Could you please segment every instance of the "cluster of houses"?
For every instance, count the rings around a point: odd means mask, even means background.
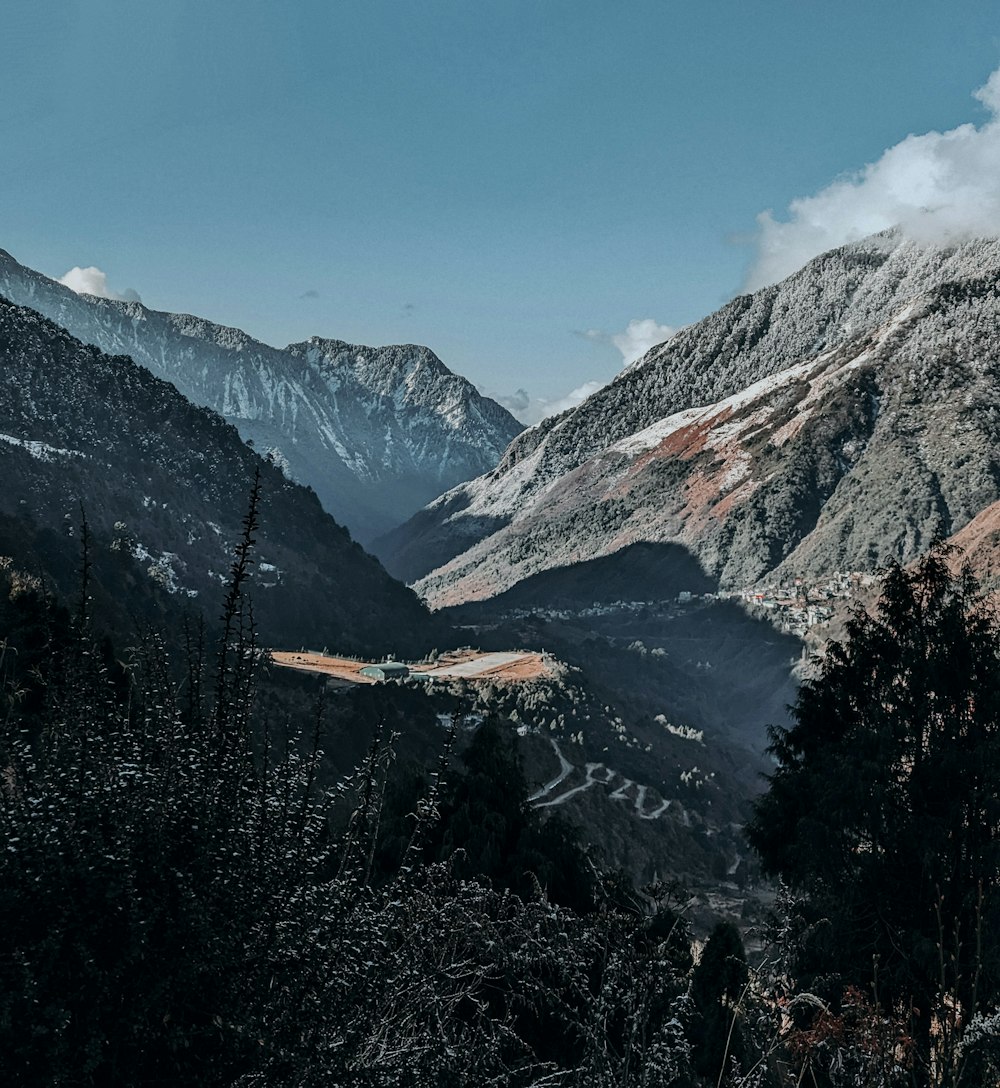
[[[605,616],[626,612],[637,613],[645,609],[661,608],[665,602],[660,600],[639,601],[633,600],[619,600],[582,607],[550,608],[542,607],[509,609],[502,614],[505,620],[523,620],[534,617],[545,620],[564,620]]]
[[[683,607],[701,600],[730,599],[740,600],[751,609],[762,611],[780,631],[803,637],[814,628],[828,625],[833,615],[835,601],[854,598],[877,581],[877,574],[837,571],[821,582],[811,583],[802,577],[796,577],[782,582],[755,586],[732,591],[699,594],[683,591],[678,594],[677,603]]]
[[[761,609],[779,630],[802,637],[811,629],[827,625],[833,615],[835,601],[855,597],[859,591],[872,585],[877,579],[877,575],[861,572],[836,572],[828,578],[819,583],[810,583],[801,576],[781,582],[736,590],[699,593],[681,590],[672,601],[615,601],[582,608],[557,608],[515,609],[506,614],[507,619],[523,619],[533,616],[548,620],[592,617],[625,612],[637,613],[645,609],[663,609],[665,605],[684,607],[710,600],[739,600],[752,609]]]
[[[836,601],[856,597],[860,591],[872,585],[876,581],[877,575],[858,572],[836,572],[821,583],[811,584],[800,576],[782,583],[746,589],[729,595],[743,599],[749,605],[771,613],[772,622],[781,630],[803,638],[811,628],[827,625],[832,617]]]

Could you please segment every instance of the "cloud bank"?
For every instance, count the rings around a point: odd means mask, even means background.
[[[120,301],[132,301],[141,302],[140,296],[133,289],[127,289],[121,293],[115,292],[108,287],[106,274],[94,265],[84,268],[75,266],[57,281],[77,293],[86,293],[97,297]]]
[[[491,397],[504,407],[522,423],[531,426],[550,416],[558,414],[578,405],[589,396],[602,387],[605,383],[595,380],[586,382],[560,398],[552,399],[533,397],[523,388],[519,388],[512,394],[499,394],[483,390],[484,395]]]
[[[581,334],[592,341],[611,344],[620,352],[626,367],[639,359],[651,348],[671,338],[677,330],[675,327],[660,324],[651,318],[631,320],[625,330],[610,334],[598,329],[590,329]]]
[[[522,423],[531,426],[548,417],[575,407],[607,383],[597,380],[588,380],[561,397],[551,399],[534,397],[521,387],[511,394],[500,394],[482,391],[506,408]],[[652,347],[670,338],[678,330],[672,326],[661,325],[651,318],[631,320],[625,330],[612,334],[595,328],[574,334],[595,342],[613,346],[621,353],[624,367],[628,367],[640,358]]]
[[[791,202],[786,220],[778,221],[769,210],[758,216],[757,254],[746,278],[745,290],[754,290],[783,279],[818,254],[888,228],[899,227],[906,237],[923,244],[946,243],[978,236],[1000,236],[1000,68],[973,95],[990,112],[990,119],[979,127],[969,122],[949,131],[910,135],[884,152],[877,161],[839,179],[812,196],[799,198]]]

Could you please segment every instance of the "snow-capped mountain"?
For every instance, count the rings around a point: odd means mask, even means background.
[[[578,407],[515,438],[495,471],[448,492],[393,534],[384,550],[390,569],[407,577],[436,606],[489,597],[535,573],[608,554],[636,541],[675,542],[689,549],[725,589],[746,586],[775,573],[817,576],[836,570],[872,570],[888,558],[913,559],[937,537],[955,534],[1000,496],[1000,242],[981,240],[945,248],[922,248],[887,233],[821,256],[780,284],[739,299],[660,346]]]
[[[138,303],[81,295],[23,266],[0,249],[0,297],[34,308],[81,340],[112,354],[125,354],[175,386],[193,402],[216,410],[261,452],[269,451],[292,479],[313,487],[325,508],[365,543],[396,525],[442,492],[493,467],[521,426],[500,404],[480,395],[467,380],[451,372],[428,348],[411,345],[374,348],[315,338],[277,350],[239,331],[195,317],[154,311]]]
[[[0,555],[53,582],[69,600],[79,592],[80,518],[85,515],[91,532],[90,559],[119,616],[155,618],[157,608],[203,610],[209,623],[216,621],[256,467],[261,471],[262,502],[252,589],[255,615],[262,639],[269,644],[335,646],[354,652],[418,651],[435,636],[433,620],[410,590],[397,583],[322,509],[313,492],[291,481],[242,442],[236,430],[211,411],[192,405],[174,387],[123,356],[112,357],[80,342],[35,311],[0,301]]]

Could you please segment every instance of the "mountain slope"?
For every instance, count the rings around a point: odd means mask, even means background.
[[[725,589],[746,586],[774,573],[820,576],[837,569],[869,570],[890,556],[910,560],[938,536],[954,533],[1000,496],[996,404],[1000,395],[1000,241],[979,241],[944,249],[921,249],[888,234],[824,255],[776,287],[740,298],[660,347],[576,409],[518,437],[494,472],[446,494],[393,534],[389,568],[409,577],[435,606],[492,596],[541,570],[595,558],[637,541],[678,542],[690,549]]]
[[[427,613],[409,590],[397,583],[320,506],[314,493],[289,480],[245,445],[234,428],[210,411],[193,406],[174,388],[124,356],[109,356],[80,342],[36,312],[0,300],[0,519],[5,549],[32,548],[28,564],[42,561],[45,575],[66,582],[66,552],[79,550],[75,541],[66,541],[85,512],[99,557],[115,552],[123,561],[120,592],[127,597],[137,575],[173,597],[204,609],[214,621],[256,467],[262,472],[263,500],[253,592],[256,617],[264,642],[339,646],[346,650],[376,652],[417,650],[430,635]],[[148,595],[149,584],[136,587],[135,600]]]
[[[0,295],[37,310],[81,340],[112,354],[126,354],[161,378],[170,381],[190,400],[219,412],[262,451],[275,448],[277,460],[294,480],[313,487],[325,508],[364,542],[389,529],[444,491],[491,468],[522,426],[496,402],[481,396],[467,380],[453,373],[427,348],[412,345],[372,348],[316,338],[278,350],[240,332],[196,317],[153,311],[140,304],[81,295],[21,265],[0,249]]]

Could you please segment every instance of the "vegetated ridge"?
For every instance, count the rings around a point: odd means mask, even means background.
[[[0,299],[0,515],[4,553],[51,579],[68,596],[75,592],[79,557],[78,526],[83,515],[90,524],[94,557],[117,557],[113,591],[134,604],[149,595],[151,585],[171,599],[207,609],[213,621],[256,469],[261,473],[263,500],[258,556],[252,586],[256,619],[266,639],[281,644],[334,644],[346,651],[419,652],[435,625],[413,593],[392,579],[321,507],[313,491],[289,481],[275,465],[246,446],[235,429],[211,411],[192,405],[173,387],[124,356],[109,356],[80,342],[35,312]]]
[[[920,247],[889,232],[820,256],[780,284],[734,300],[715,314],[675,335],[578,407],[518,436],[494,471],[447,493],[390,536],[381,551],[388,565],[437,606],[490,597],[542,571],[608,555],[639,541],[682,544],[725,591],[791,575],[819,578],[837,570],[871,571],[891,557],[910,562],[936,538],[955,535],[1000,497],[998,401],[1000,397],[1000,241],[979,240],[948,247]]]
[[[173,383],[191,401],[220,413],[263,453],[270,450],[289,478],[314,488],[323,506],[364,543],[393,527],[444,491],[493,467],[521,426],[500,404],[479,394],[469,381],[451,372],[429,348],[413,345],[366,347],[318,337],[280,349],[259,342],[238,329],[221,326],[198,317],[155,311],[135,301],[110,300],[76,292],[22,265],[0,249],[0,297],[34,308],[81,340],[111,354],[126,354],[161,378]]]

